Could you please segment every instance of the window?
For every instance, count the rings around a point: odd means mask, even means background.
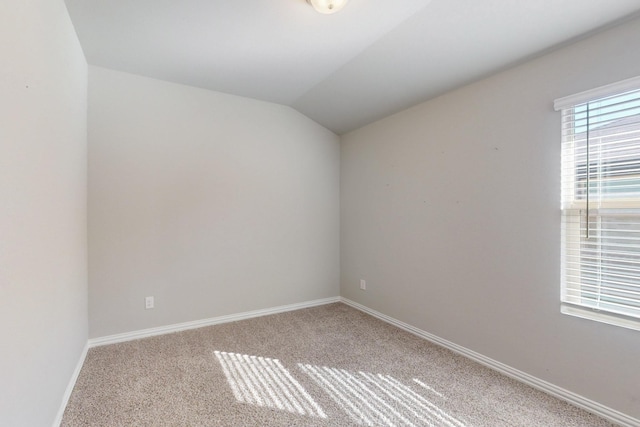
[[[562,255],[561,266],[561,312],[568,314],[640,330],[640,77],[557,100],[554,107],[561,112],[562,133],[561,164]]]

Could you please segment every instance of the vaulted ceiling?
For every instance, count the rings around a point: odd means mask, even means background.
[[[318,14],[303,0],[65,0],[89,64],[217,91],[288,105],[337,133],[344,133],[623,20],[640,16],[640,0],[351,0],[341,12],[331,15]]]

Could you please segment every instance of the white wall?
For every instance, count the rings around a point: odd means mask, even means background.
[[[636,20],[455,91],[345,135],[342,140],[341,175],[341,292],[342,296],[632,416],[640,419],[640,333],[559,314],[560,228],[559,194],[560,116],[553,109],[553,99],[640,74],[640,21]],[[367,279],[368,291],[358,290],[360,278]]]
[[[89,70],[89,217],[90,337],[97,337],[339,295],[339,137],[287,107],[194,88],[91,66]],[[155,296],[155,310],[144,310],[144,296]]]
[[[87,309],[86,163],[87,65],[62,0],[0,1],[0,338],[0,426],[50,426],[56,417],[66,388],[87,341],[88,320]]]

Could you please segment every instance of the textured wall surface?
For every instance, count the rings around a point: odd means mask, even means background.
[[[87,65],[62,0],[31,0],[0,3],[0,179],[0,335],[3,341],[0,356],[0,426],[50,426],[56,417],[66,388],[87,341],[88,319],[87,311],[86,136],[87,102]]]
[[[341,295],[352,300],[503,363],[640,419],[640,372],[638,364],[640,333],[560,314],[560,115],[553,110],[553,99],[640,75],[640,21],[635,20],[427,102],[343,136],[341,166]],[[359,290],[359,279],[367,279],[367,291]]]
[[[339,137],[290,108],[90,66],[89,75],[89,215],[90,337],[97,337],[339,295]],[[155,309],[144,310],[144,297],[155,296]]]

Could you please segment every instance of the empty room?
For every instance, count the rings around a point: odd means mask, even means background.
[[[442,427],[611,426],[640,427],[640,2],[636,0],[395,0],[7,0],[0,3],[0,378],[0,425],[9,427],[144,426],[427,426]]]

